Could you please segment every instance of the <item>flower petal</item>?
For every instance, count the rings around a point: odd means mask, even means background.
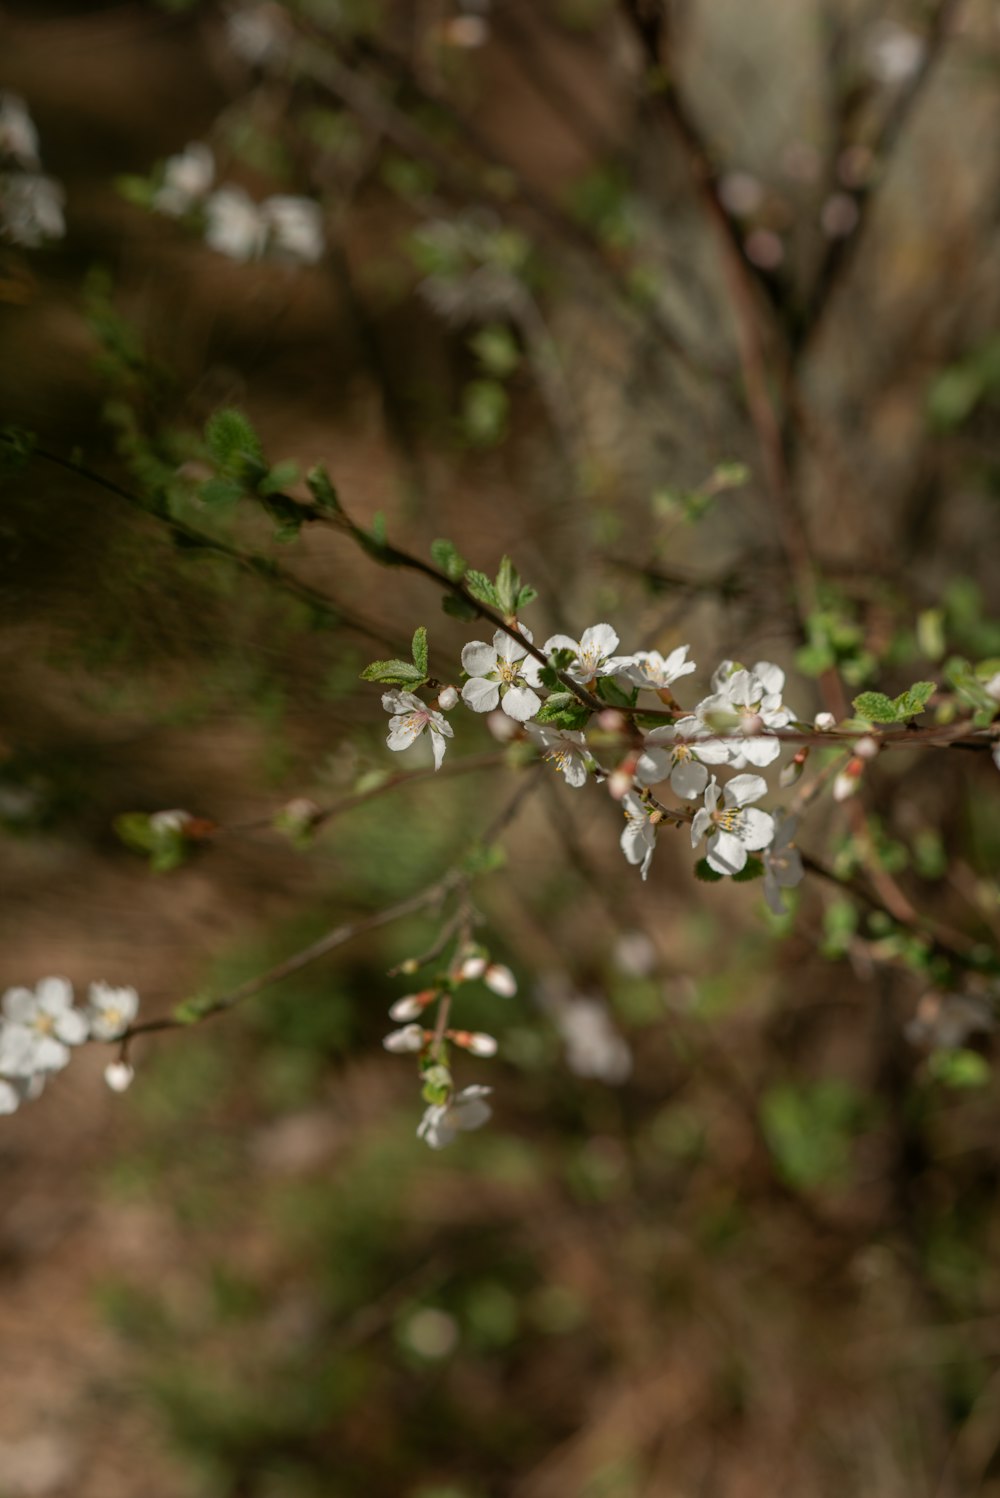
[[[494,646],[497,658],[511,664],[524,658],[527,653],[527,647],[503,631],[497,631],[494,637]]]
[[[434,765],[435,770],[439,769],[444,759],[447,745],[445,736],[441,733],[432,731],[430,736],[432,746]]]
[[[750,736],[740,742],[740,751],[744,761],[758,768],[763,768],[772,763],[780,753],[781,745],[778,739],[769,735]]]
[[[670,775],[670,787],[676,795],[684,799],[696,799],[703,794],[708,782],[708,772],[703,765],[692,759],[678,761]]]
[[[536,714],[540,710],[542,703],[538,695],[528,687],[511,687],[502,699],[501,705],[505,713],[510,717],[520,722],[525,722]]]
[[[497,654],[495,649],[486,643],[478,641],[474,641],[465,645],[461,653],[461,662],[463,670],[471,677],[482,677],[487,675],[496,668]]]
[[[767,793],[768,786],[762,776],[747,774],[736,775],[725,785],[724,792],[725,807],[742,807],[758,800]]]
[[[73,1003],[73,986],[67,979],[60,977],[49,977],[41,980],[36,986],[36,994],[40,1009],[47,1014],[56,1015],[70,1008]]]
[[[477,712],[487,712],[496,708],[499,701],[499,685],[488,681],[479,676],[473,676],[462,686],[461,697],[468,707]]]
[[[612,626],[606,623],[599,623],[585,629],[580,642],[580,654],[605,659],[613,655],[619,644],[619,636]]]
[[[670,777],[673,762],[671,754],[667,750],[657,747],[649,748],[647,747],[636,762],[635,771],[635,780],[642,786],[657,784]],[[707,780],[707,772],[703,772],[704,776],[702,790]]]
[[[769,846],[772,840],[774,831],[774,821],[770,814],[755,808],[749,808],[741,815],[739,837],[749,851],[759,851]]]
[[[730,833],[720,831],[710,838],[706,850],[707,861],[712,869],[724,875],[732,875],[739,872],[745,867],[747,860],[747,850],[740,838]]]

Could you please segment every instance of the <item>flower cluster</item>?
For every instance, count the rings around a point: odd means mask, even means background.
[[[138,1013],[138,995],[132,987],[113,987],[104,982],[90,983],[86,1006],[75,1007],[72,985],[62,976],[42,979],[33,990],[17,986],[6,991],[0,1001],[0,1113],[13,1113],[21,1103],[39,1097],[48,1078],[68,1066],[73,1049],[90,1039],[109,1042],[123,1038]],[[106,1068],[105,1079],[112,1090],[123,1091],[132,1080],[132,1071],[123,1057]]]
[[[437,975],[428,987],[394,1001],[388,1015],[401,1026],[384,1037],[383,1046],[392,1053],[418,1055],[424,1101],[427,1105],[416,1134],[435,1150],[452,1143],[458,1132],[476,1130],[491,1117],[491,1109],[484,1100],[493,1089],[477,1084],[455,1092],[449,1058],[451,1046],[480,1058],[494,1057],[499,1046],[493,1035],[448,1026],[454,1000],[463,985],[480,980],[492,993],[508,999],[517,993],[517,981],[509,967],[491,961],[488,952],[461,939],[449,969]],[[417,959],[403,965],[405,970],[417,970]]]
[[[474,639],[460,652],[465,684],[440,688],[432,704],[425,702],[412,690],[386,692],[382,704],[391,715],[387,743],[394,751],[409,747],[427,730],[431,739],[435,769],[441,766],[453,729],[443,715],[461,701],[475,713],[506,716],[513,734],[523,732],[573,789],[593,780],[605,782],[626,816],[620,842],[626,860],[648,877],[660,825],[689,823],[693,848],[704,842],[709,876],[745,875],[751,855],[764,854],[751,871],[764,877],[767,902],[776,913],[783,910],[780,891],[801,882],[803,868],[793,841],[794,823],[787,820],[777,842],[775,815],[756,806],[769,789],[760,771],[776,762],[782,747],[777,732],[793,724],[793,715],[783,701],[784,672],[772,662],[759,661],[750,669],[726,659],[712,675],[710,692],[687,710],[674,697],[675,684],[697,671],[685,644],[664,655],[652,650],[619,655],[619,636],[611,625],[598,622],[577,639],[556,633],[537,650],[531,632],[522,624],[496,630],[491,643]],[[607,747],[609,719],[625,739],[614,766],[602,764],[599,755]],[[698,807],[667,808],[653,792],[662,785],[683,803],[701,802]],[[595,699],[595,710],[590,712],[576,687]],[[723,770],[747,771],[723,782],[718,777]],[[597,736],[587,740],[596,715]]]
[[[45,241],[62,238],[65,232],[64,207],[65,195],[61,184],[41,171],[38,134],[26,105],[18,95],[0,92],[0,233],[12,242],[27,248],[37,247]]]
[[[324,253],[325,243],[321,206],[313,199],[285,194],[273,195],[257,204],[244,189],[228,182],[215,187],[216,169],[213,151],[202,142],[192,142],[182,152],[166,160],[161,181],[152,198],[153,209],[174,218],[198,217],[203,225],[206,242],[218,252],[243,263],[267,255],[292,263],[310,265],[317,263]]]

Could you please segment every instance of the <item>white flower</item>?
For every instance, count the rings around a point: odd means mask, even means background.
[[[495,634],[492,646],[478,641],[470,642],[462,650],[462,666],[468,677],[462,689],[462,699],[475,712],[490,712],[500,705],[508,716],[520,722],[525,722],[534,716],[541,707],[541,700],[534,689],[539,686],[540,663],[532,657],[528,657],[527,648],[500,629]],[[529,642],[533,636],[521,625],[522,632]]]
[[[729,762],[732,756],[731,746],[711,733],[696,716],[688,716],[671,725],[654,730],[646,736],[646,747],[636,763],[635,778],[640,786],[650,786],[669,778],[672,792],[683,799],[695,799],[703,794],[710,778],[704,764],[715,765]]]
[[[557,650],[567,650],[573,653],[574,659],[566,668],[567,674],[580,683],[587,683],[598,677],[616,674],[617,668],[611,659],[619,644],[618,634],[609,624],[600,623],[586,629],[579,642],[564,634],[555,634],[545,642],[544,651],[548,655]]]
[[[905,1028],[906,1037],[912,1044],[946,1050],[963,1048],[972,1035],[991,1033],[996,1027],[996,1020],[988,1005],[972,995],[944,994],[931,990],[923,995],[919,1001],[916,1012]]]
[[[0,93],[0,156],[7,155],[27,167],[37,166],[39,162],[39,143],[38,134],[24,100],[17,95],[10,93]]]
[[[865,60],[868,71],[875,80],[889,86],[905,83],[916,73],[922,64],[926,48],[923,39],[914,32],[887,17],[869,27],[865,40]]]
[[[59,239],[66,233],[63,207],[65,196],[62,186],[52,178],[32,173],[15,173],[0,177],[0,226],[7,237],[15,243],[29,248],[37,246],[47,239]]]
[[[106,1065],[104,1072],[104,1078],[107,1086],[114,1092],[122,1093],[128,1089],[134,1079],[134,1068],[126,1062],[118,1061]]]
[[[162,183],[153,200],[153,207],[160,212],[175,217],[181,217],[204,199],[212,187],[215,171],[214,155],[208,146],[200,142],[192,142],[180,153],[170,157],[165,164]]]
[[[482,976],[482,980],[486,987],[498,996],[508,998],[514,997],[517,992],[517,981],[511,969],[503,964],[491,963],[485,970]]]
[[[774,821],[771,815],[749,806],[767,792],[766,782],[758,775],[737,775],[720,790],[714,776],[706,790],[704,807],[695,814],[691,831],[692,847],[696,847],[701,838],[708,834],[706,854],[710,867],[720,874],[731,875],[740,872],[746,865],[748,852],[762,850],[771,842],[774,832]],[[723,797],[723,810],[717,810],[720,797]]]
[[[402,1024],[408,1021],[413,1021],[419,1018],[425,1008],[435,997],[436,990],[427,990],[417,993],[406,995],[394,1001],[388,1012],[390,1018]]]
[[[322,210],[317,202],[307,198],[289,195],[275,195],[265,200],[260,207],[261,220],[270,232],[270,248],[280,255],[292,260],[311,265],[320,261],[325,249]]]
[[[131,987],[112,987],[104,981],[90,983],[86,1012],[91,1036],[98,1041],[109,1041],[117,1039],[129,1028],[138,1013],[139,1001],[136,990]]]
[[[496,1038],[484,1032],[467,1032],[464,1041],[464,1046],[470,1053],[479,1057],[492,1057],[497,1053],[498,1045]]]
[[[651,819],[653,811],[635,792],[630,791],[625,794],[621,802],[627,821],[620,838],[620,846],[629,864],[641,865],[641,875],[644,881],[648,876],[656,841],[655,826]]]
[[[542,758],[552,762],[571,787],[580,788],[586,783],[588,776],[588,759],[584,735],[576,731],[555,729],[547,725],[528,723],[527,728],[528,735],[537,743],[542,752]]]
[[[482,977],[486,970],[488,962],[488,955],[480,949],[472,949],[462,956],[459,968],[459,976],[466,981],[474,981]]]
[[[60,1071],[70,1060],[70,1047],[83,1043],[88,1037],[88,1022],[84,1013],[73,1007],[73,988],[65,978],[53,977],[41,980],[34,991],[23,988],[11,988],[2,997],[3,1024],[0,1033],[0,1074],[10,1077],[31,1077],[34,1073]]]
[[[798,819],[775,812],[773,817],[774,825],[773,841],[763,852],[764,876],[763,885],[765,899],[771,911],[776,915],[787,914],[787,909],[782,900],[781,891],[798,885],[805,875],[801,855],[793,842]]]
[[[29,1077],[14,1077],[0,1079],[0,1114],[9,1114],[15,1112],[22,1102],[32,1100],[40,1095],[44,1087],[45,1074],[39,1073]]]
[[[615,1028],[605,1004],[596,999],[580,997],[559,1005],[555,1018],[566,1045],[566,1061],[570,1070],[580,1077],[595,1078],[611,1085],[623,1082],[631,1074],[633,1059],[629,1045]]]
[[[226,22],[227,41],[235,54],[250,65],[257,66],[279,61],[288,49],[288,22],[281,6],[269,3],[242,6],[229,15]]]
[[[417,1129],[417,1136],[425,1141],[432,1149],[441,1149],[452,1143],[458,1132],[475,1130],[485,1124],[491,1116],[492,1110],[484,1100],[493,1091],[489,1086],[473,1085],[452,1096],[447,1103],[429,1105]]]
[[[383,1038],[383,1045],[386,1050],[395,1053],[419,1052],[423,1047],[425,1042],[425,1033],[423,1028],[418,1024],[413,1023],[392,1032]]]
[[[233,259],[244,262],[253,259],[262,252],[266,238],[266,229],[257,206],[245,191],[237,187],[225,186],[211,195],[205,203],[206,221],[205,239],[210,247]]]
[[[435,769],[440,769],[446,750],[445,739],[453,737],[453,728],[442,715],[411,693],[395,689],[384,693],[382,700],[383,708],[392,715],[389,722],[389,732],[386,742],[390,750],[401,751],[411,746],[425,729],[429,729]]]
[[[780,740],[763,732],[767,728],[785,728],[791,720],[791,713],[782,705],[781,694],[784,683],[784,674],[779,667],[767,662],[758,662],[751,672],[724,661],[713,677],[714,693],[697,705],[696,714],[707,727],[718,733],[720,729],[733,729],[741,735],[736,742],[727,741],[730,750],[729,761],[736,769],[748,763],[760,768],[770,764],[780,753]]]
[[[644,689],[666,691],[676,679],[696,671],[696,664],[686,659],[689,646],[685,645],[674,650],[665,658],[657,651],[642,651],[630,656],[617,658],[617,674],[625,676],[630,683]]]

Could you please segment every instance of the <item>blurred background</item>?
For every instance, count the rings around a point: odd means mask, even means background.
[[[32,4],[0,5],[0,86],[29,107],[44,169],[64,194],[65,232],[0,240],[0,422],[32,431],[42,454],[3,478],[0,517],[0,940],[5,988],[53,974],[136,986],[146,1018],[259,973],[340,922],[380,910],[436,881],[509,802],[525,775],[506,763],[404,785],[331,818],[305,847],[269,826],[293,797],[330,805],[430,759],[427,744],[391,757],[378,692],[357,675],[428,625],[432,666],[455,681],[460,646],[483,631],[441,613],[438,590],[315,526],[286,543],[258,510],[214,509],[199,496],[206,419],[226,405],[248,412],[272,463],[325,464],[352,516],[422,557],[441,535],[490,576],[506,551],[541,596],[524,614],[537,639],[609,619],[629,650],[691,644],[699,696],[720,659],[780,662],[796,714],[837,711],[863,686],[896,693],[949,657],[1000,657],[996,560],[1000,543],[1000,4],[910,0],[300,0],[296,3]],[[482,938],[519,979],[514,1000],[474,990],[461,1018],[499,1036],[497,1061],[463,1060],[457,1081],[493,1085],[493,1122],[435,1155],[414,1137],[421,1109],[414,1066],[381,1050],[388,1005],[408,988],[386,971],[435,938],[426,913],[359,940],[205,1027],[136,1045],[136,1085],[122,1098],[104,1088],[100,1049],[84,1049],[36,1102],[0,1122],[0,1496],[32,1498],[724,1498],[1000,1494],[1000,1290],[996,1087],[989,1069],[994,987],[912,937],[926,911],[977,969],[996,970],[1000,812],[988,754],[886,754],[851,811],[819,800],[798,839],[831,869],[773,917],[754,886],[697,884],[686,838],[662,836],[647,885],[619,854],[620,808],[545,771],[505,831],[506,865],[475,882]],[[164,163],[193,141],[212,147],[218,183],[321,203],[321,251],[235,256],[212,247],[202,213],[163,210]],[[172,872],[157,872],[115,833],[116,818],[178,807],[222,829]],[[497,748],[482,720],[460,714],[447,764]],[[891,911],[873,912],[846,889],[860,868]],[[244,557],[184,542],[186,525]],[[590,1046],[566,1018],[588,1001]]]

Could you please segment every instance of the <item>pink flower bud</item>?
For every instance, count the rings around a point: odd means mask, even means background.
[[[435,996],[435,990],[428,990],[415,994],[407,995],[395,1001],[389,1011],[389,1018],[399,1022],[411,1021],[419,1018],[425,1007]]]
[[[517,981],[510,968],[501,964],[491,964],[486,970],[483,976],[483,981],[490,990],[499,996],[506,998],[513,997],[517,991]]]
[[[438,693],[437,704],[438,708],[444,711],[450,711],[456,706],[459,700],[459,694],[457,690],[454,686],[446,686]]]
[[[802,775],[809,752],[807,746],[799,749],[788,764],[781,769],[779,776],[779,784],[781,788],[788,788],[795,784]]]
[[[627,721],[621,712],[613,708],[606,708],[598,714],[597,725],[601,731],[611,734],[621,734],[627,728]]]
[[[854,756],[842,771],[835,777],[833,788],[833,796],[836,801],[841,802],[846,800],[857,792],[864,767],[864,761]]]

